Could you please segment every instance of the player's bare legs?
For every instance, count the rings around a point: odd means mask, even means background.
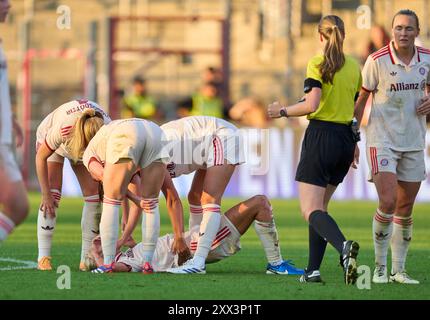
[[[200,226],[198,245],[193,260],[194,262],[199,268],[204,269],[205,261],[218,230],[221,219],[221,214],[220,209],[221,199],[233,173],[236,166],[229,164],[225,164],[220,166],[215,166],[208,168],[205,177],[202,190],[201,203],[203,211],[203,217]]]
[[[206,170],[200,169],[195,172],[195,173],[190,190],[188,194],[188,200],[190,208],[189,223],[188,230],[191,230],[195,225],[200,225],[203,217],[203,210],[201,204],[201,200],[203,189],[203,185],[206,174]]]
[[[398,183],[396,174],[389,172],[380,172],[371,176],[372,178],[378,194],[379,202],[378,207],[373,218],[372,227],[373,240],[375,253],[375,269],[373,279],[373,283],[388,283],[387,266],[387,258],[388,250],[392,236],[393,230],[393,218],[396,207],[397,199],[397,193]]]
[[[92,239],[99,233],[99,227],[101,216],[101,205],[98,192],[98,183],[93,179],[88,171],[81,162],[71,166],[79,182],[84,198],[84,204],[82,212],[81,224],[82,236],[82,241],[80,265],[79,267],[81,271],[87,271],[84,262],[85,255],[90,248]]]
[[[118,239],[119,223],[119,212],[122,201],[125,196],[128,184],[131,179],[132,175],[135,171],[136,167],[130,159],[123,159],[114,164],[106,163],[103,176],[104,196],[102,213],[100,225],[100,230],[101,242],[104,255],[104,265],[111,265],[114,259],[116,251],[116,244]]]
[[[391,239],[392,267],[390,280],[392,281],[409,284],[419,284],[419,281],[413,279],[407,274],[405,265],[409,246],[412,239],[412,234],[413,224],[412,213],[415,200],[416,197],[420,188],[421,182],[410,182],[398,181],[396,210],[395,208],[393,223],[393,231]]]
[[[0,166],[0,181],[2,181],[2,191],[0,194],[0,202],[3,206],[3,212],[0,212],[0,244],[12,232],[15,227],[25,220],[29,211],[29,207],[25,185],[22,180],[16,181],[11,181],[8,174],[5,172],[4,168]]]
[[[144,246],[143,257],[144,273],[153,273],[152,268],[150,265],[154,253],[157,240],[159,236],[160,228],[159,198],[159,194],[164,181],[164,178],[166,170],[166,164],[159,162],[154,162],[142,170],[142,206],[143,210],[142,223],[142,242]]]
[[[37,224],[38,250],[38,269],[47,271],[52,270],[51,259],[51,254],[52,240],[56,225],[56,209],[52,215],[48,213],[43,209],[41,204],[39,208]],[[49,189],[50,189],[55,208],[58,208],[61,199],[61,195],[63,174],[63,162],[47,161]]]
[[[266,196],[262,195],[258,195],[240,203],[227,211],[225,215],[236,228],[242,236],[246,232],[253,222],[257,234],[263,246],[268,263],[267,268],[267,274],[280,274],[285,275],[289,274],[300,275],[304,273],[304,270],[295,268],[291,261],[284,261],[281,254],[277,229],[275,223],[272,211],[272,207]]]

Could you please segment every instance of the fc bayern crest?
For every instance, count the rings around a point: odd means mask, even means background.
[[[420,67],[419,72],[421,75],[425,75],[425,71],[426,71],[424,67]]]
[[[386,158],[382,159],[381,160],[380,162],[381,166],[387,166],[388,164],[388,159],[384,159]]]

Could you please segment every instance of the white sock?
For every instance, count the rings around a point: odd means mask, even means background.
[[[105,195],[103,202],[103,209],[100,224],[100,233],[101,239],[102,249],[104,256],[104,264],[109,265],[113,262],[116,254],[116,246],[118,238],[119,226],[119,214],[120,208],[122,201],[108,198]]]
[[[82,212],[81,224],[82,236],[81,258],[81,262],[83,262],[86,254],[90,248],[92,243],[93,238],[98,235],[99,231],[99,227],[101,215],[101,206],[99,198],[99,195],[94,195],[90,196],[84,197],[84,206]]]
[[[143,250],[142,254],[143,258],[142,264],[146,262],[152,262],[152,260],[159,235],[160,231],[160,222],[159,205],[159,201],[157,197],[152,199],[143,199],[144,206],[142,220],[142,238]]]
[[[405,264],[408,250],[412,237],[413,221],[412,217],[406,217],[394,216],[394,221],[393,233],[391,241],[392,261],[392,274],[399,272],[405,271]]]
[[[393,214],[387,214],[377,209],[375,215],[373,219],[373,238],[375,253],[375,264],[387,266],[387,255],[393,229],[393,224],[392,222],[393,218]]]
[[[193,260],[199,267],[203,268],[205,265],[205,261],[207,257],[220,226],[221,219],[220,206],[216,204],[207,204],[202,206],[203,210],[203,216],[202,221],[200,225],[200,232],[197,247]]]
[[[15,224],[10,218],[0,211],[0,243],[4,241],[13,230],[15,228]]]
[[[38,249],[38,260],[45,256],[50,256],[51,254],[52,240],[54,232],[56,225],[56,211],[55,213],[55,217],[51,217],[47,215],[39,208],[38,214],[37,227]],[[56,189],[51,189],[51,194],[57,201],[59,203],[61,199],[61,192]]]
[[[190,206],[189,225],[189,229],[187,230],[191,230],[194,226],[199,226],[201,223],[203,216],[203,210],[202,206],[198,205],[191,205],[190,203],[189,208]]]
[[[277,229],[273,219],[271,222],[263,222],[255,220],[254,225],[257,234],[263,246],[268,262],[273,265],[277,265],[281,264],[283,260],[281,254]]]

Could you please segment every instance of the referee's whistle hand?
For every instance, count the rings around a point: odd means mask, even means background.
[[[416,110],[418,115],[426,115],[430,114],[430,97],[428,96],[426,96],[420,100],[420,104],[417,108]]]
[[[354,155],[354,159],[351,165],[352,168],[356,169],[358,168],[360,152],[358,145],[356,145]]]
[[[280,112],[283,106],[277,101],[274,102],[268,105],[268,116],[271,118],[280,118],[281,116]]]

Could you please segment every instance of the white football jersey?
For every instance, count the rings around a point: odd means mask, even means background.
[[[105,124],[109,123],[111,119],[98,104],[92,101],[84,100],[74,100],[61,105],[45,117],[43,121],[40,124],[37,130],[37,137],[38,143],[45,143],[50,150],[55,151],[60,148],[63,154],[67,157],[67,151],[64,145],[70,135],[71,131],[85,109],[90,108],[94,109],[103,115]]]
[[[234,125],[222,119],[208,116],[191,116],[168,122],[161,126],[167,140],[164,147],[167,148],[171,158],[167,168],[172,178],[178,177],[183,174],[188,174],[197,170],[206,168],[215,165],[223,164],[225,159],[234,164],[244,163],[243,148],[239,131]]]
[[[426,95],[426,86],[430,84],[430,51],[421,47],[415,47],[415,55],[408,66],[398,58],[393,47],[393,41],[390,44],[369,56],[362,71],[363,79],[363,89],[372,93],[372,106],[368,124],[366,137],[368,147],[388,147],[400,152],[407,151],[416,151],[425,149],[426,117],[417,115],[416,109],[420,104],[420,99]]]
[[[241,249],[240,240],[240,234],[234,226],[225,215],[222,215],[219,228],[206,259],[206,263],[215,263],[228,257],[233,255]],[[151,265],[155,272],[164,272],[169,268],[178,267],[178,256],[172,253],[171,249],[174,241],[174,234],[167,234],[158,238]],[[134,247],[129,249],[125,252],[121,253],[117,256],[116,261],[123,263],[129,266],[132,272],[138,272],[142,271],[143,257],[143,244],[139,243]],[[200,226],[195,226],[191,229],[183,234],[186,243],[190,250],[192,255],[196,252],[199,235]]]
[[[0,39],[0,144],[12,144],[12,114],[10,96],[8,76],[7,67],[7,63],[6,58],[3,51],[2,45]]]

